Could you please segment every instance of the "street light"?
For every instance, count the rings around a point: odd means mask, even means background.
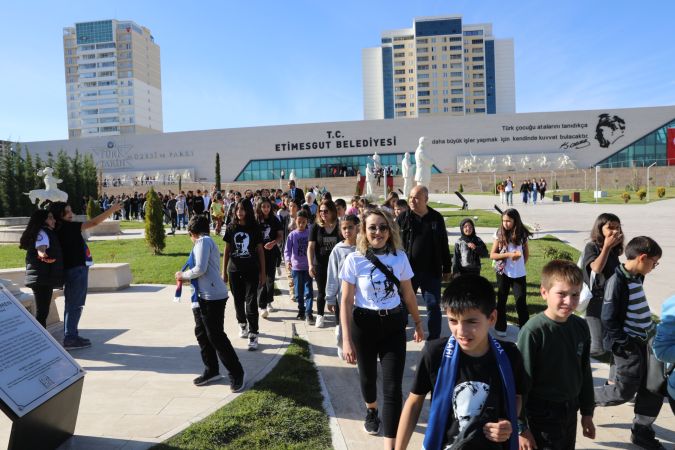
[[[656,165],[657,163],[656,161],[649,166],[648,165],[647,172],[647,202],[651,201],[650,200],[650,177],[649,172],[650,174],[650,168]]]
[[[595,194],[594,192],[595,202],[597,205],[598,201],[599,192],[598,194],[599,187],[598,184],[598,176],[599,166],[597,163],[595,166]]]

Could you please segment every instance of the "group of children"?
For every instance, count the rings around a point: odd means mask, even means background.
[[[505,210],[490,252],[476,233],[474,221],[463,219],[453,261],[453,278],[443,294],[442,305],[447,315],[451,337],[427,341],[418,364],[412,388],[401,414],[395,443],[396,449],[406,449],[428,392],[432,394],[430,414],[424,440],[424,449],[574,449],[579,415],[584,437],[595,438],[594,407],[622,404],[635,397],[635,418],[631,430],[631,442],[645,449],[664,449],[651,427],[662,405],[664,395],[650,391],[646,384],[649,339],[653,337],[655,328],[642,286],[643,278],[657,266],[662,253],[658,244],[648,237],[636,237],[625,246],[626,263],[619,264],[616,250],[617,228],[613,215],[595,227],[602,238],[594,257],[582,258],[583,270],[571,261],[553,260],[542,269],[540,293],[546,301],[546,310],[530,319],[527,312],[525,266],[529,253],[527,242],[530,234],[515,209]],[[260,268],[275,261],[264,252],[283,245],[282,259],[291,276],[300,321],[311,318],[313,304],[313,279],[317,279],[316,257],[308,257],[309,250],[322,252],[320,264],[326,272],[322,288],[328,312],[336,315],[337,354],[342,358],[340,317],[341,281],[339,273],[347,256],[356,251],[359,216],[372,207],[363,199],[355,199],[350,209],[326,199],[318,203],[319,222],[311,226],[323,229],[321,238],[310,232],[311,215],[292,201],[280,216],[282,227],[272,226],[264,242],[254,237],[246,219],[257,217],[243,201],[236,206],[234,225],[226,231],[225,261],[232,262],[233,252],[259,262],[256,270],[249,270],[239,260],[225,269],[233,292],[242,333],[255,334],[257,347],[257,316],[253,318],[255,294],[251,286],[273,284],[274,272]],[[606,267],[600,312],[602,347],[613,356],[608,383],[594,389],[590,363],[593,333],[586,321],[575,314],[584,282],[588,283],[588,271],[601,271]],[[511,288],[515,297],[520,329],[516,344],[496,340],[490,332],[491,327],[498,338],[506,335],[505,303]],[[489,256],[494,261],[498,290],[497,295],[491,282],[480,276],[482,258]],[[406,206],[393,197],[385,204],[394,214]],[[265,203],[259,222],[269,217],[271,206]],[[601,257],[603,268],[594,261]]]

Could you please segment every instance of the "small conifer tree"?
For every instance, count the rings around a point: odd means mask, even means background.
[[[215,182],[216,190],[219,191],[221,190],[221,186],[220,161],[219,153],[217,151],[215,159]]]
[[[164,212],[162,203],[154,189],[151,187],[146,196],[145,223],[145,239],[149,246],[153,251],[155,255],[160,254],[165,247],[165,231],[163,222]]]
[[[86,212],[88,219],[91,219],[101,214],[101,209],[98,202],[93,199],[95,198],[90,197],[87,203]]]

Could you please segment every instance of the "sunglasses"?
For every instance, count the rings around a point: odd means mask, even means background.
[[[385,224],[382,224],[378,225],[372,225],[367,228],[370,233],[376,233],[377,231],[382,232],[389,231],[389,226]]]
[[[329,213],[330,211],[326,209],[321,209],[320,208],[319,213]]]

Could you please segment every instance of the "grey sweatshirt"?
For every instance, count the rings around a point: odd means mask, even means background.
[[[226,285],[221,277],[220,264],[221,255],[217,245],[209,236],[203,235],[195,242],[193,250],[194,251],[195,267],[182,273],[182,278],[186,280],[197,278],[198,284],[198,293],[201,299],[206,300],[220,300],[228,298],[228,291]]]
[[[347,256],[351,253],[355,252],[356,248],[355,246],[351,246],[343,242],[339,242],[333,249],[329,257],[328,266],[328,271],[325,294],[326,304],[332,305],[336,305],[340,299],[341,281],[338,276],[342,265]]]

